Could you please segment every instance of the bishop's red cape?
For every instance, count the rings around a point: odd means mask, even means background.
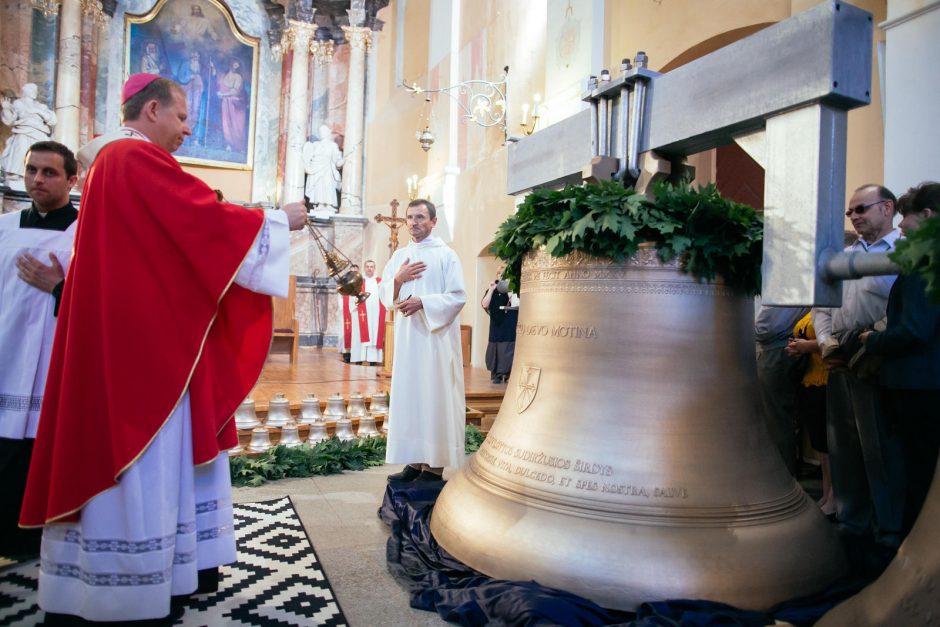
[[[115,485],[123,472],[143,454],[189,388],[195,465],[206,463],[238,442],[232,415],[259,378],[272,338],[272,298],[242,288],[232,282],[264,223],[263,212],[218,201],[214,190],[185,172],[167,150],[143,140],[124,139],[104,146],[90,169],[84,186],[75,239],[75,253],[66,278],[41,415],[20,522],[23,527],[77,520],[81,508],[95,496]]]
[[[353,299],[345,295],[342,300],[343,306],[344,328],[344,348],[351,349],[352,319],[350,304]],[[357,312],[360,342],[369,342],[370,338],[366,301],[357,304]],[[376,349],[384,349],[386,309],[380,301],[379,306],[379,314],[377,330],[377,338],[375,344]],[[360,293],[365,293],[365,279],[363,281]],[[376,276],[376,282],[380,284],[382,279]]]

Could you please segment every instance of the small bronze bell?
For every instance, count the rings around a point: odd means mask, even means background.
[[[347,418],[343,418],[336,421],[335,432],[335,437],[342,441],[348,441],[355,440],[356,437],[352,429],[352,421]]]
[[[376,420],[379,416],[383,417],[382,433],[387,434],[388,430],[389,397],[387,392],[383,391],[373,393],[369,410],[369,414]]]
[[[309,394],[306,398],[301,401],[300,424],[304,424],[311,425],[322,419],[322,415],[319,400],[315,394]]]
[[[268,430],[266,427],[261,426],[252,429],[252,436],[246,451],[252,453],[263,453],[271,448],[271,443]]]
[[[289,406],[289,401],[284,394],[279,392],[269,401],[267,418],[265,424],[270,427],[282,427],[287,424],[293,422]]]
[[[336,421],[347,417],[345,402],[341,394],[337,393],[328,398],[324,416],[327,420]]]
[[[374,417],[364,415],[359,418],[359,425],[357,434],[359,438],[368,437],[376,437],[380,435],[376,427],[376,422]]]
[[[355,393],[350,396],[347,412],[348,417],[352,419],[365,417],[367,413],[364,397],[360,393]]]
[[[325,421],[320,420],[310,425],[310,429],[307,441],[307,444],[314,445],[322,441],[329,439],[327,432],[327,427]]]
[[[369,413],[374,416],[379,415],[387,415],[389,407],[389,397],[387,392],[383,391],[373,393],[369,409]]]
[[[281,428],[281,434],[279,444],[286,447],[291,448],[302,445],[303,441],[300,439],[297,425],[292,421]]]
[[[250,398],[246,398],[239,406],[236,410],[235,415],[236,429],[252,429],[262,424],[257,417],[255,406],[255,401]]]

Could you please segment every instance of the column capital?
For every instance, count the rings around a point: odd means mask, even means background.
[[[352,48],[364,50],[368,49],[372,42],[372,32],[368,27],[360,26],[343,26],[342,28],[348,41]]]
[[[110,15],[105,12],[101,0],[80,0],[80,3],[82,14],[89,17],[97,24],[102,25],[110,19]]]
[[[288,19],[288,27],[284,33],[284,37],[287,41],[288,47],[292,46],[295,51],[301,51],[308,52],[309,44],[317,28],[316,24],[290,19]]]

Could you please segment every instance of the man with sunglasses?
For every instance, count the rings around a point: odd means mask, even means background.
[[[827,435],[837,520],[850,554],[863,556],[864,563],[877,570],[885,566],[899,544],[903,510],[903,461],[897,438],[889,429],[878,401],[878,387],[876,381],[864,380],[846,366],[860,346],[858,335],[884,317],[890,290],[896,275],[867,277],[843,282],[842,306],[837,308],[816,308],[813,313],[813,323],[824,360],[830,370],[827,392]],[[846,214],[860,238],[845,251],[872,253],[893,251],[901,232],[892,225],[897,203],[895,196],[883,186],[870,184],[859,188],[852,194]]]

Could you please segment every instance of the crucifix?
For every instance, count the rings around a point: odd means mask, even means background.
[[[375,217],[375,221],[384,224],[390,228],[390,236],[388,246],[390,250],[390,254],[394,252],[398,247],[398,231],[405,223],[407,219],[397,216],[397,209],[400,205],[396,198],[390,202],[391,216],[384,216],[378,213]]]

